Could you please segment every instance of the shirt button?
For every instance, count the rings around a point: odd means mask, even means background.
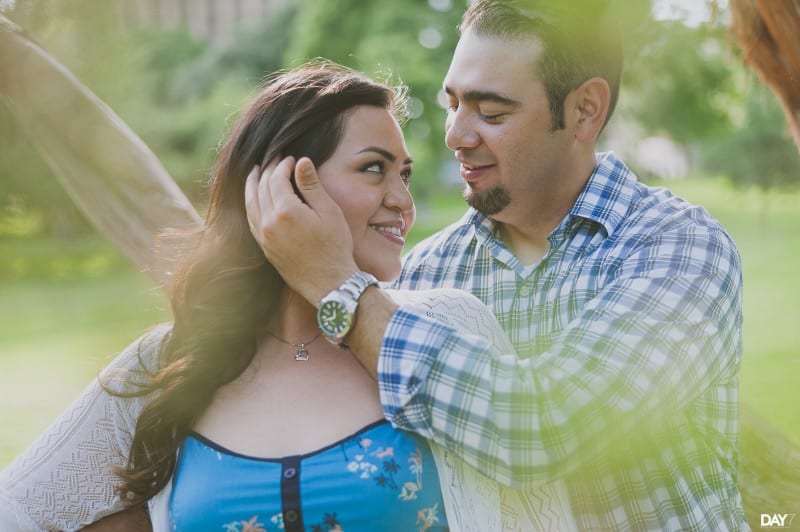
[[[291,479],[295,477],[297,473],[295,468],[287,468],[283,473],[284,478],[289,479]]]
[[[287,522],[293,523],[298,520],[298,515],[297,511],[293,510],[287,510],[289,511],[285,512],[284,517]]]
[[[530,284],[523,284],[519,291],[520,295],[523,297],[529,297],[532,295],[533,291],[533,286]]]

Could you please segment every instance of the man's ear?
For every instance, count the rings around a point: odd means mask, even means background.
[[[570,94],[569,101],[571,105],[570,110],[575,121],[574,126],[575,138],[583,142],[595,142],[604,125],[609,109],[611,94],[608,82],[602,78],[594,77],[587,80],[580,85]]]

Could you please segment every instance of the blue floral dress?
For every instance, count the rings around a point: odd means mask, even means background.
[[[384,420],[369,425],[349,437],[309,454],[273,459],[254,458],[234,453],[197,434],[190,435],[181,446],[169,507],[173,529],[178,531],[259,532],[284,530],[289,532],[366,531],[437,531],[448,530],[436,468],[427,443],[416,435],[394,429]]]

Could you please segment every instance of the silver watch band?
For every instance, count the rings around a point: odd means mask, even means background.
[[[362,271],[358,271],[345,281],[339,288],[339,290],[348,292],[356,302],[367,288],[372,285],[378,285],[377,279],[372,275]]]
[[[378,284],[377,278],[363,271],[358,271],[350,277],[336,289],[327,294],[320,302],[317,313],[318,324],[326,339],[340,347],[346,347],[344,340],[352,327],[359,299],[363,293],[369,286]]]

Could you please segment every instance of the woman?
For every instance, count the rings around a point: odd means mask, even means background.
[[[414,219],[414,205],[407,188],[413,166],[397,121],[404,97],[395,90],[342,67],[320,61],[280,75],[255,98],[231,132],[217,159],[206,221],[190,254],[183,261],[169,293],[175,322],[150,331],[121,354],[70,410],[0,476],[0,522],[12,529],[76,529],[123,508],[147,502],[154,529],[203,530],[347,530],[370,529],[378,522],[402,530],[446,528],[435,466],[424,440],[392,428],[383,418],[375,385],[349,352],[320,339],[314,308],[286,288],[249,232],[244,205],[245,178],[253,167],[280,154],[311,158],[350,222],[359,266],[384,281],[399,274],[402,243]]]
[[[347,350],[321,340],[314,308],[286,287],[250,233],[245,205],[245,181],[253,167],[280,156],[308,157],[318,170],[321,183],[345,214],[354,244],[354,259],[360,268],[385,282],[399,275],[401,248],[415,216],[408,185],[413,165],[398,124],[404,95],[341,66],[319,61],[278,76],[250,104],[222,146],[213,174],[211,198],[205,224],[174,278],[170,294],[174,321],[153,329],[127,348],[39,439],[0,474],[0,530],[74,530],[94,522],[93,529],[138,530],[147,524],[136,511],[146,504],[153,530],[439,530],[501,530],[526,522],[524,512],[515,510],[510,521],[508,508],[534,508],[527,497],[489,482],[442,448],[434,446],[435,462],[424,439],[393,429],[383,418],[376,385]],[[471,295],[451,290],[392,293],[399,303],[421,307],[430,317],[466,333],[480,334],[511,352],[507,339],[490,312]]]

